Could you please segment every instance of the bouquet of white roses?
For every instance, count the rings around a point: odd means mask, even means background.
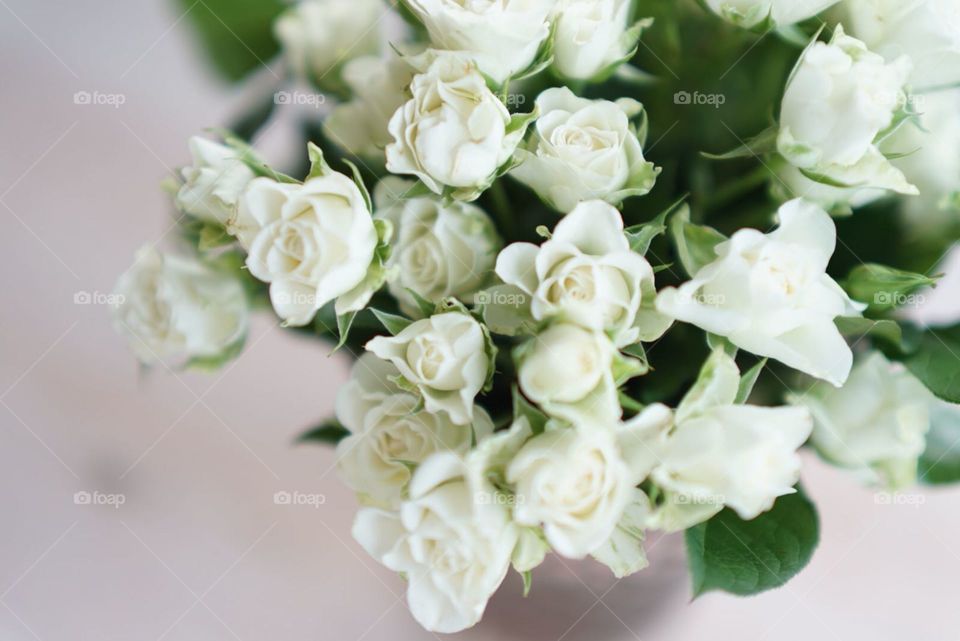
[[[799,485],[802,446],[886,489],[960,480],[960,326],[920,327],[896,311],[919,302],[937,277],[930,275],[960,233],[960,4],[955,0],[502,0],[407,0],[392,9],[378,0],[306,0],[299,2],[210,2],[212,17],[231,32],[225,40],[212,19],[197,22],[220,69],[237,79],[280,50],[290,75],[231,129],[189,141],[193,161],[174,190],[184,248],[178,255],[145,248],[120,282],[116,323],[142,361],[216,367],[241,353],[251,308],[271,308],[287,328],[331,341],[356,359],[331,416],[302,438],[335,444],[339,470],[361,502],[352,535],[375,559],[405,576],[412,615],[430,631],[453,632],[472,626],[512,567],[530,588],[531,571],[550,553],[574,559],[590,556],[621,578],[645,568],[645,531],[685,532],[694,589],[750,594],[781,585],[807,564],[819,537],[816,510]],[[306,163],[267,164],[251,142],[270,120],[300,104],[324,107],[301,117]]]

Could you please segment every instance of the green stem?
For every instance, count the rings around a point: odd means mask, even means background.
[[[504,238],[515,238],[515,221],[511,210],[510,203],[502,183],[502,179],[497,179],[488,190],[492,200],[493,212],[497,221],[500,231]]]
[[[705,200],[704,205],[704,209],[709,212],[734,200],[748,193],[766,182],[770,178],[770,173],[766,166],[761,165],[752,172],[734,181],[715,191],[713,195]]]

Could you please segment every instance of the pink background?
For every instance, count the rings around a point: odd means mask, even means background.
[[[0,260],[5,304],[0,309],[0,514],[0,637],[6,641],[284,639],[400,640],[433,638],[414,624],[403,604],[403,582],[365,556],[348,533],[356,502],[336,478],[329,449],[290,446],[293,435],[331,412],[334,393],[348,372],[346,359],[278,330],[271,318],[258,318],[244,356],[215,376],[158,371],[142,375],[112,328],[106,304],[75,305],[76,293],[107,294],[139,245],[161,238],[171,228],[171,208],[158,183],[187,160],[186,138],[206,127],[223,124],[242,99],[197,63],[197,52],[168,0],[51,2],[0,0],[0,28],[3,117],[0,121]],[[960,574],[960,490],[917,490],[897,505],[884,504],[848,477],[808,457],[803,479],[821,509],[823,542],[810,566],[785,588],[747,600],[712,593],[690,604],[681,541],[671,537],[652,544],[653,567],[618,584],[592,563],[553,562],[534,573],[533,595],[522,601],[513,575],[481,624],[463,639],[691,639],[957,639],[957,578]],[[123,106],[75,105],[72,95],[79,90],[124,94]],[[274,505],[275,491],[318,493],[326,498],[320,507]],[[126,502],[119,507],[74,504],[76,491],[121,493]],[[264,142],[268,157],[280,158],[291,135],[281,122]],[[938,290],[928,314],[951,317],[949,283]]]

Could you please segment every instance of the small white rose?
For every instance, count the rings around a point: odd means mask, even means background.
[[[274,23],[274,33],[281,44],[288,63],[298,76],[312,80],[322,86],[331,84],[333,77],[329,76],[350,58],[377,53],[381,47],[382,33],[379,26],[387,8],[381,0],[303,0],[286,10]]]
[[[550,239],[538,247],[529,243],[514,243],[503,250],[497,259],[496,273],[503,281],[518,288],[531,299],[530,310],[534,319],[542,320],[559,315],[570,321],[591,329],[608,330],[619,347],[659,338],[669,326],[670,320],[655,310],[654,303],[656,295],[653,270],[646,259],[631,250],[623,231],[623,222],[619,212],[604,201],[587,201],[580,204],[557,224]]]
[[[493,432],[493,424],[485,411],[477,407],[472,426],[455,425],[446,416],[418,410],[419,398],[401,389],[392,379],[400,376],[396,366],[369,353],[363,355],[353,366],[350,380],[337,394],[336,409],[337,420],[352,433],[338,443],[336,454],[338,469],[348,485],[367,501],[385,506],[397,506],[411,478],[411,467],[421,463],[434,452],[451,451],[465,456],[475,442],[480,442]]]
[[[353,59],[343,67],[342,77],[353,96],[347,101],[336,105],[323,123],[324,133],[335,143],[351,153],[384,162],[384,149],[391,140],[387,125],[394,113],[406,100],[406,89],[412,77],[412,69],[399,57],[393,55],[388,57],[366,56]]]
[[[628,33],[628,22],[631,16],[632,0],[565,0],[561,4],[554,22],[555,30],[553,41],[554,68],[564,77],[581,80],[590,79],[606,71],[612,66],[628,57],[635,48],[640,29],[643,24],[636,25],[635,33]]]
[[[925,436],[930,426],[930,407],[934,398],[923,385],[900,365],[891,364],[880,353],[874,352],[857,364],[846,384],[840,390],[819,384],[803,394],[795,394],[789,399],[792,403],[809,409],[814,418],[813,444],[828,461],[852,469],[869,481],[882,484],[892,489],[900,489],[915,483],[918,459],[925,449]]]
[[[611,424],[619,419],[622,412],[618,399],[616,369],[629,373],[626,378],[643,372],[639,362],[621,355],[608,337],[602,331],[586,329],[570,323],[555,323],[523,345],[521,349],[518,377],[520,388],[528,398],[542,407],[547,414],[577,424]]]
[[[470,303],[474,294],[489,278],[501,243],[493,223],[483,210],[472,204],[455,201],[446,204],[433,196],[402,198],[414,183],[387,176],[375,189],[376,217],[391,221],[394,231],[391,255],[387,265],[397,273],[389,282],[389,290],[409,317],[421,316],[410,289],[428,301],[438,301],[452,295]]]
[[[536,100],[538,115],[530,142],[516,151],[516,159],[520,164],[511,171],[511,175],[535,191],[548,204],[561,213],[569,213],[580,201],[599,199],[615,204],[630,196],[647,194],[652,188],[660,169],[644,159],[640,140],[629,119],[643,110],[635,101],[590,100],[578,97],[566,87],[546,89]]]
[[[358,513],[353,526],[353,536],[368,553],[388,568],[405,574],[408,582],[407,601],[414,618],[428,631],[452,634],[474,625],[482,616],[488,600],[503,581],[518,541],[518,528],[510,521],[508,508],[491,500],[477,500],[481,494],[489,498],[493,488],[478,488],[464,478],[464,463],[454,454],[438,453],[427,459],[417,470],[410,485],[410,496],[395,513],[368,507]]]
[[[883,154],[878,146],[886,130],[893,124],[897,112],[903,109],[907,99],[904,89],[912,65],[905,55],[888,64],[880,56],[869,51],[862,42],[846,35],[839,24],[830,43],[816,42],[805,51],[793,72],[782,102],[777,150],[788,162],[819,181],[850,188],[880,188],[907,194],[916,194],[917,190]]]
[[[746,28],[755,27],[769,19],[776,25],[785,26],[800,22],[812,17],[840,1],[838,0],[705,0],[707,6],[716,13],[733,24]]]
[[[801,465],[797,450],[808,438],[813,427],[810,413],[802,407],[762,407],[734,404],[740,380],[739,371],[731,358],[718,349],[707,363],[699,381],[683,400],[675,415],[675,425],[656,450],[659,462],[651,473],[653,481],[667,493],[667,500],[652,517],[650,525],[667,530],[680,530],[705,520],[726,506],[736,511],[741,518],[749,520],[772,507],[777,497],[795,492]]]
[[[542,44],[550,33],[548,21],[555,4],[552,0],[520,0],[465,2],[454,0],[410,0],[409,6],[427,28],[433,48],[458,52],[473,60],[482,73],[498,84],[526,69],[533,63]]]
[[[836,228],[828,214],[812,203],[797,198],[781,206],[778,213],[780,226],[768,235],[753,229],[742,229],[716,247],[717,259],[700,269],[691,280],[676,288],[666,288],[657,296],[656,307],[662,313],[728,339],[735,345],[752,353],[773,358],[791,367],[840,387],[846,379],[852,365],[852,352],[834,323],[836,316],[859,315],[864,306],[853,302],[833,279],[826,274],[826,267],[835,249]]]
[[[406,381],[418,389],[429,412],[445,412],[456,425],[465,425],[473,419],[474,399],[485,385],[491,368],[492,348],[480,324],[467,313],[447,312],[414,322],[393,337],[378,336],[367,343],[366,349],[383,359],[391,361]]]
[[[119,278],[115,290],[117,303],[113,311],[116,329],[126,337],[138,360],[150,364],[170,359],[195,358],[215,358],[227,355],[243,341],[248,327],[248,303],[242,286],[236,278],[214,270],[196,259],[161,253],[151,246],[145,246],[137,253],[134,265]]]
[[[580,558],[598,551],[610,542],[628,507],[637,499],[635,487],[646,477],[655,462],[651,449],[643,446],[669,425],[670,413],[663,405],[653,405],[625,425],[579,425],[574,428],[554,427],[528,441],[508,465],[506,480],[516,488],[515,521],[523,525],[532,526],[542,525],[546,539],[556,552],[568,558]]]
[[[906,53],[914,63],[911,84],[917,90],[946,87],[960,82],[960,7],[955,0],[846,0],[845,7],[849,17],[848,21],[852,34],[867,44],[870,48],[891,61]]]
[[[241,198],[237,217],[228,228],[239,240],[248,253],[246,264],[252,275],[270,285],[270,297],[275,311],[288,325],[301,326],[310,322],[318,309],[330,301],[342,297],[337,303],[337,314],[361,310],[373,292],[363,288],[378,242],[378,236],[363,195],[352,179],[335,172],[309,179],[303,185],[282,183],[262,177],[252,181]]]
[[[511,116],[506,107],[487,86],[485,80],[472,63],[458,55],[428,52],[423,60],[433,57],[422,73],[415,76],[410,86],[412,97],[395,112],[389,123],[389,131],[393,141],[386,148],[387,168],[391,173],[415,175],[433,192],[441,195],[446,187],[452,188],[455,198],[472,201],[494,180],[501,167],[508,163],[525,132],[528,117]]]
[[[226,225],[229,219],[234,216],[240,195],[247,185],[254,177],[254,173],[239,157],[236,151],[228,147],[195,135],[189,141],[189,146],[193,159],[193,165],[182,169],[181,172],[184,182],[177,193],[175,201],[178,208],[184,212],[205,221]]]

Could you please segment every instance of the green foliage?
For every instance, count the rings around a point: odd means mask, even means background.
[[[935,285],[937,278],[898,269],[879,264],[871,263],[858,265],[847,276],[844,287],[853,299],[868,304],[873,312],[886,311],[903,305],[910,301],[909,295],[921,288]]]
[[[297,443],[315,443],[327,445],[336,445],[341,440],[351,433],[336,420],[329,420],[316,427],[309,430],[301,435],[297,439]]]
[[[960,481],[960,430],[960,407],[954,407],[941,403],[936,403],[931,408],[931,421],[930,430],[926,437],[926,448],[919,461],[918,474],[920,481],[931,484],[946,484]]]
[[[772,509],[749,521],[741,520],[733,510],[725,509],[709,520],[686,530],[687,553],[695,597],[712,590],[719,590],[743,596],[750,595],[781,586],[800,571],[809,561],[818,542],[819,534],[818,516],[813,505],[802,492],[780,497]]]

